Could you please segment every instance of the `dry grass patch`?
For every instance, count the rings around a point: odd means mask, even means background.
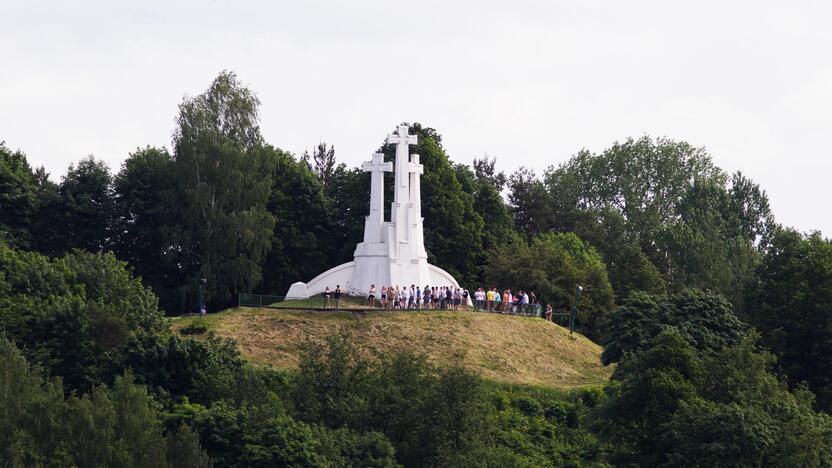
[[[580,335],[569,335],[568,330],[540,319],[479,313],[434,311],[418,312],[306,312],[282,310],[241,308],[210,315],[206,320],[209,326],[217,335],[236,340],[243,355],[251,362],[289,369],[297,368],[299,346],[308,340],[319,341],[333,334],[349,333],[358,347],[367,353],[381,353],[399,350],[407,350],[425,354],[435,363],[458,362],[492,380],[513,384],[545,386],[555,388],[569,388],[602,384],[608,380],[612,369],[600,366],[601,347]],[[173,329],[178,329],[190,322],[190,317],[174,320]]]

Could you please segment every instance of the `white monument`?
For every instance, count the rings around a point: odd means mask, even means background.
[[[306,298],[323,292],[327,286],[333,289],[339,284],[344,292],[354,295],[366,296],[372,283],[379,289],[383,286],[444,286],[459,287],[457,282],[448,272],[428,263],[424,243],[421,209],[420,177],[424,171],[417,154],[410,155],[409,145],[417,143],[417,136],[408,134],[409,126],[399,126],[397,132],[388,136],[387,143],[396,145],[395,165],[383,162],[383,154],[373,154],[371,161],[362,165],[363,171],[371,173],[370,211],[365,220],[364,240],[358,244],[354,253],[354,261],[333,268],[319,275],[307,283],[299,282],[292,285],[287,294],[287,299]],[[395,167],[394,199],[391,205],[391,219],[388,223],[384,219],[384,172],[393,172]]]

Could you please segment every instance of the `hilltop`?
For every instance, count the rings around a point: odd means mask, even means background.
[[[540,386],[563,389],[604,384],[613,370],[600,365],[601,347],[579,334],[570,335],[567,329],[541,319],[471,312],[434,311],[404,312],[348,310],[338,311],[305,311],[289,309],[234,308],[207,316],[205,321],[209,329],[221,337],[235,339],[246,360],[257,365],[272,365],[278,368],[293,369],[298,366],[299,346],[307,340],[322,340],[327,336],[345,332],[350,333],[357,347],[367,353],[406,350],[425,354],[435,363],[461,362],[464,366],[479,373],[484,377],[502,383]],[[194,316],[174,319],[172,329],[178,330],[194,321]]]

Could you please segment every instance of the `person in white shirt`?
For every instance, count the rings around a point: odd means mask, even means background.
[[[369,307],[375,307],[376,289],[374,283],[370,288],[368,296],[368,303]]]

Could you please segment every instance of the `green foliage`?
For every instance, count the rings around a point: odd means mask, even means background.
[[[116,220],[116,233],[114,249],[119,257],[129,263],[146,284],[150,285],[159,297],[163,308],[170,310],[181,310],[181,305],[176,291],[182,279],[175,263],[176,259],[170,250],[171,225],[175,223],[175,212],[176,202],[174,190],[176,183],[173,159],[165,148],[146,147],[135,151],[128,156],[114,181]]]
[[[832,425],[829,416],[812,410],[810,397],[802,391],[792,393],[772,372],[773,356],[757,350],[755,336],[748,337],[738,344],[724,348],[713,354],[701,354],[675,328],[669,327],[654,338],[648,347],[624,358],[608,391],[610,398],[600,407],[597,421],[603,439],[610,444],[613,464],[631,466],[825,466],[832,461],[832,447],[829,436]]]
[[[293,282],[303,279],[310,279],[333,266],[332,260],[335,255],[336,245],[332,240],[334,230],[330,202],[325,195],[324,188],[304,161],[297,161],[289,154],[277,149],[269,148],[273,153],[273,175],[274,183],[267,206],[268,210],[276,220],[269,253],[266,258],[262,286],[266,291],[276,291],[283,294]],[[328,181],[331,186],[337,183],[332,175]]]
[[[183,327],[179,329],[179,333],[185,335],[194,335],[203,334],[208,331],[208,326],[204,319],[198,319]]]
[[[342,164],[336,167],[331,183],[327,189],[327,196],[331,201],[333,231],[329,233],[329,238],[334,247],[332,265],[337,265],[352,260],[356,244],[363,241],[365,215],[368,213],[370,193],[370,175],[358,169],[348,169]]]
[[[602,354],[602,361],[605,365],[620,361],[629,353],[637,352],[650,346],[653,340],[669,327],[674,328],[678,334],[699,352],[714,353],[727,346],[737,344],[745,334],[746,325],[737,318],[723,298],[715,294],[696,291],[687,291],[673,296],[657,296],[637,292],[611,313],[609,333],[604,341],[605,348]]]
[[[207,278],[206,299],[214,308],[230,304],[238,292],[249,291],[261,280],[263,260],[270,247],[275,218],[266,208],[273,182],[274,150],[264,145],[257,125],[259,101],[250,90],[240,84],[233,73],[222,72],[204,94],[185,100],[181,105],[174,138],[174,166],[176,181],[175,195],[179,206],[175,222],[172,226],[170,251],[175,253],[179,271],[181,307],[193,304],[199,278]]]
[[[626,220],[619,212],[611,208],[606,208],[597,213],[584,211],[577,214],[574,227],[575,233],[598,250],[607,268],[609,279],[617,298],[623,299],[633,292],[638,291],[657,294],[665,293],[667,288],[665,278],[643,251],[633,233],[629,231]]]
[[[163,329],[164,323],[158,310],[155,296],[126,270],[126,265],[111,254],[91,254],[79,251],[68,254],[63,258],[52,260],[35,253],[17,252],[0,245],[0,328],[26,351],[27,356],[46,368],[53,374],[62,376],[68,388],[86,390],[97,384],[108,382],[121,371],[120,365],[131,337],[138,333],[157,332]]]
[[[132,368],[140,382],[147,385],[161,396],[188,396],[195,401],[204,402],[219,398],[228,397],[234,392],[243,368],[243,362],[239,352],[233,342],[219,339],[211,335],[202,340],[184,339],[172,334],[145,334],[135,334],[128,345],[123,366]]]
[[[75,466],[207,466],[207,459],[195,439],[182,436],[167,438],[163,435],[159,411],[143,387],[134,384],[129,373],[117,378],[112,389],[98,387],[80,397],[72,395],[65,397],[60,379],[45,380],[37,368],[32,368],[10,341],[0,336],[0,405],[0,463],[6,466],[42,466],[46,465]],[[180,459],[177,463],[165,447],[175,442],[176,447],[186,453],[201,454],[200,458]]]
[[[459,164],[455,166],[457,177],[464,192],[473,194],[473,209],[483,218],[483,245],[486,257],[491,249],[508,244],[516,240],[517,236],[512,215],[501,194],[507,182],[506,176],[501,172],[496,172],[495,165],[497,160],[486,158],[473,160],[473,171],[467,166]]]
[[[804,236],[792,230],[780,230],[775,235],[757,271],[757,282],[749,295],[748,313],[753,323],[762,333],[762,342],[779,357],[779,364],[794,386],[805,381],[811,390],[817,394],[819,407],[827,411],[832,410],[832,362],[829,358],[832,353],[832,241],[822,238],[819,233]]]
[[[215,401],[208,407],[187,402],[175,405],[173,414],[169,415],[169,424],[180,424],[186,422],[200,433],[204,445],[218,466],[372,466],[385,467],[396,466],[393,446],[382,435],[373,432],[361,433],[344,428],[335,430],[299,421],[286,414],[274,400],[268,399],[257,404],[247,401],[235,404],[228,400]]]
[[[37,207],[36,184],[35,177],[24,154],[19,151],[13,152],[5,146],[5,142],[0,142],[0,239],[4,239],[11,245],[17,247],[26,247],[30,245],[31,239],[30,229]]]
[[[327,149],[327,144],[322,141],[314,149],[311,157],[312,163],[310,166],[326,193],[330,193],[334,176],[338,166],[336,162],[334,146],[330,145]],[[302,159],[306,164],[310,160],[310,155],[305,151]]]
[[[580,152],[564,165],[556,169],[552,168],[546,176],[552,191],[558,196],[564,190],[567,199],[575,199],[574,208],[600,211],[606,208],[613,208],[620,212],[643,247],[649,247],[661,226],[673,220],[676,214],[677,204],[694,180],[724,177],[703,149],[695,148],[686,143],[660,138],[655,141],[646,136],[636,140],[631,138],[621,143],[617,142],[598,156],[585,151]],[[568,183],[563,189],[560,183]]]
[[[293,400],[301,418],[309,422],[323,424],[329,427],[337,428],[346,426],[365,410],[368,379],[368,363],[357,355],[357,350],[351,344],[348,336],[331,336],[325,344],[308,343],[303,350],[293,390]]]
[[[674,293],[690,287],[719,291],[741,311],[744,290],[749,282],[760,250],[765,248],[774,224],[767,197],[760,187],[738,172],[729,178],[715,166],[707,153],[684,142],[645,137],[614,144],[600,155],[582,151],[565,164],[548,170],[544,178],[551,203],[537,211],[537,218],[549,217],[548,226],[559,231],[574,231],[597,248],[607,264],[611,282],[620,299],[632,291],[663,292],[665,281]]]
[[[68,172],[59,184],[57,206],[48,207],[56,217],[51,224],[53,231],[51,237],[56,243],[50,246],[46,253],[59,254],[74,248],[84,249],[93,252],[109,248],[112,238],[112,223],[114,215],[114,208],[112,188],[112,176],[107,165],[102,161],[89,156],[81,160],[76,166],[70,165]]]
[[[568,400],[559,394],[523,388],[488,387],[480,378],[458,366],[440,367],[430,365],[424,356],[400,353],[379,356],[373,360],[361,356],[345,337],[337,337],[324,344],[310,345],[293,384],[292,397],[296,414],[310,424],[333,424],[339,427],[335,432],[348,430],[361,432],[368,438],[377,430],[395,449],[395,460],[405,466],[496,466],[505,461],[521,466],[559,466],[600,460],[601,451],[596,439],[582,428],[586,404],[596,405],[600,397],[591,397],[592,390]],[[350,405],[336,405],[338,398]]]
[[[552,223],[550,205],[550,196],[543,182],[537,178],[533,170],[521,166],[508,180],[509,192],[509,202],[512,208],[515,225],[518,231],[524,234],[529,241],[538,234],[546,232]]]
[[[239,353],[233,344],[213,338],[201,341],[185,340],[172,335],[167,329],[155,296],[110,253],[105,254],[74,251],[59,259],[51,260],[39,254],[15,251],[0,245],[0,330],[21,347],[29,358],[48,370],[50,374],[61,376],[67,389],[86,391],[97,385],[111,382],[127,368],[133,368],[137,380],[150,386],[155,393],[181,395],[191,394],[197,388],[206,393],[214,387],[205,384],[209,374],[226,375],[237,373],[243,365]]]
[[[188,426],[184,424],[179,426],[178,430],[167,438],[166,449],[171,468],[208,468],[212,466],[211,461],[207,454],[201,447],[199,441],[199,436]]]
[[[709,180],[695,181],[679,202],[679,220],[664,227],[657,237],[657,242],[667,253],[670,264],[669,279],[677,290],[684,287],[711,289],[719,292],[733,303],[738,311],[742,310],[745,289],[753,274],[753,270],[758,258],[757,246],[763,247],[768,240],[771,221],[767,198],[755,185],[738,173],[733,176],[731,189],[727,189],[722,180]]]
[[[519,242],[500,248],[489,254],[486,270],[487,281],[491,284],[520,287],[534,292],[542,302],[552,304],[556,310],[569,311],[576,299],[575,287],[580,284],[584,290],[577,308],[579,325],[582,332],[591,338],[597,339],[603,335],[606,324],[606,314],[613,308],[613,293],[603,262],[593,247],[584,242],[573,233],[547,233],[535,237],[530,244]]]

